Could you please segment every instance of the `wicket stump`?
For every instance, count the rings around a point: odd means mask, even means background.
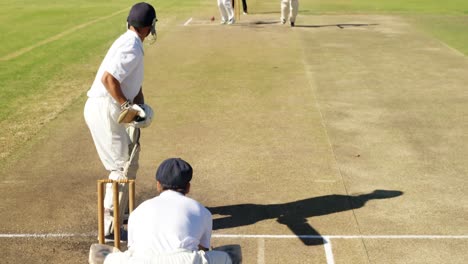
[[[97,181],[98,197],[98,238],[100,244],[105,244],[104,225],[104,202],[105,184],[112,183],[113,195],[113,209],[114,207],[113,216],[114,238],[114,246],[120,250],[120,227],[119,188],[119,184],[129,184],[129,211],[131,214],[134,208],[135,192],[135,180],[132,179],[118,180],[103,179]]]
[[[233,0],[233,4],[234,10],[235,19],[238,21],[240,21],[241,7],[242,3],[241,0]]]

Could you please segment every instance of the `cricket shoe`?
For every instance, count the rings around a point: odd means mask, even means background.
[[[228,20],[227,24],[231,25],[235,23],[235,19],[233,18],[232,18]]]
[[[290,23],[291,27],[295,27],[295,22],[292,22]]]
[[[286,19],[282,18],[281,20],[281,24],[285,24],[286,23]]]

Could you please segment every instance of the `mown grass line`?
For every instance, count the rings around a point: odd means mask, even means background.
[[[11,41],[2,43],[0,50],[2,55],[9,54],[32,45],[36,42],[60,36],[19,55],[0,62],[0,125],[5,128],[0,133],[0,162],[20,145],[31,138],[46,124],[55,118],[88,90],[94,78],[95,73],[106,51],[117,36],[124,32],[127,12],[119,13],[112,17],[108,15],[130,7],[135,2],[125,1],[119,1],[108,4],[103,1],[83,1],[55,6],[53,1],[47,2],[42,0],[42,5],[27,5],[23,7],[23,3],[12,2],[11,6],[1,11],[2,15],[11,13],[16,15],[1,16],[2,31]],[[177,11],[177,5],[173,2],[164,2],[161,6],[156,5],[160,24],[165,24],[176,12],[187,13],[200,5],[194,0],[186,0],[179,3],[186,6]],[[76,31],[61,35],[60,34],[70,29],[97,19],[98,23],[91,23],[85,27],[78,27]],[[37,12],[38,18],[33,18],[27,22],[23,20],[19,21],[16,17],[27,17]],[[77,18],[69,23],[61,24],[63,16]],[[74,7],[81,4],[85,6],[77,11]],[[5,7],[7,3],[1,3],[0,7]],[[24,34],[23,29],[27,29],[28,34]],[[107,19],[98,20],[107,15]],[[14,25],[8,28],[4,25]]]

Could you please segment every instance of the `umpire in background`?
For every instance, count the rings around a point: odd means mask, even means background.
[[[242,0],[243,12],[244,15],[248,14],[248,11],[247,0]],[[235,2],[240,0],[232,0],[232,7],[235,8]]]
[[[298,12],[299,4],[299,0],[281,0],[281,15],[280,19],[282,24],[285,24],[289,18],[291,27],[295,26],[296,19]]]

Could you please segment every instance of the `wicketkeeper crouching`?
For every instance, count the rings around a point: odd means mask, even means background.
[[[212,214],[205,206],[188,196],[192,187],[191,182],[193,174],[192,166],[186,161],[180,158],[169,158],[162,162],[156,171],[155,186],[160,194],[142,203],[131,213],[128,223],[128,250],[123,252],[118,249],[107,245],[93,244],[90,249],[89,264],[143,264],[156,264],[160,263],[171,264],[233,264],[228,251],[211,249],[212,223]]]

